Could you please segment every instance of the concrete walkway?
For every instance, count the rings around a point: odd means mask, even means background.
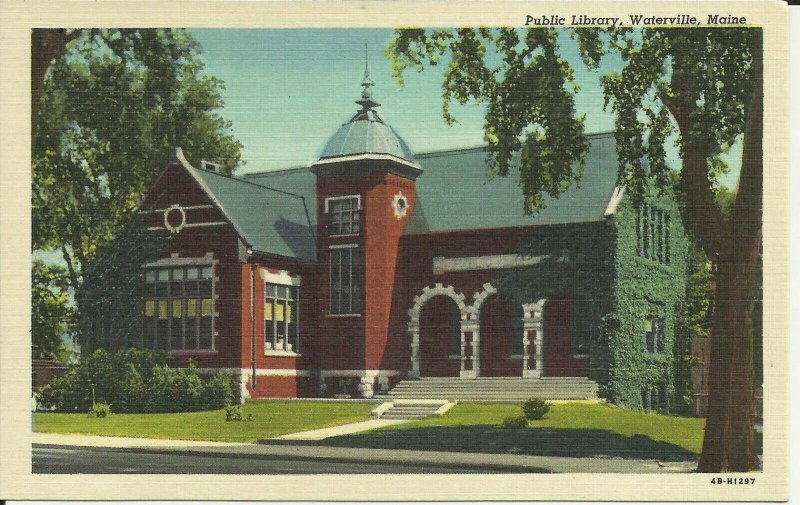
[[[387,426],[403,423],[409,420],[395,420],[373,419],[370,420],[320,429],[306,431],[288,434],[268,439],[262,439],[257,443],[266,444],[281,441],[319,441],[331,437],[353,434]]]
[[[655,460],[649,460],[597,457],[585,458],[474,453],[383,449],[372,449],[299,445],[270,445],[151,439],[58,434],[33,433],[33,444],[87,447],[100,447],[123,448],[141,452],[209,456],[220,456],[259,459],[287,458],[296,460],[368,462],[372,464],[403,465],[411,466],[438,465],[449,467],[458,466],[466,468],[509,472],[590,473],[683,473],[692,472],[697,465],[693,461],[661,463]]]

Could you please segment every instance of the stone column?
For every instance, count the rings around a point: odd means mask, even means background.
[[[479,375],[479,345],[478,341],[479,335],[479,327],[475,320],[461,320],[461,363],[460,378],[467,379],[477,378]],[[472,337],[469,345],[471,350],[470,363],[470,370],[466,369],[467,356],[466,355],[467,348],[466,333],[471,333]]]
[[[375,380],[376,376],[372,374],[367,373],[364,377],[361,377],[358,386],[358,390],[361,397],[368,399],[374,397],[374,388]]]
[[[543,364],[543,334],[542,311],[545,300],[542,299],[537,302],[523,305],[524,314],[523,325],[523,369],[522,376],[529,378],[539,378],[542,376]]]
[[[408,375],[411,378],[419,378],[420,376],[419,350],[420,334],[418,320],[417,322],[410,322],[408,325],[408,329],[412,336],[411,351],[411,369]]]

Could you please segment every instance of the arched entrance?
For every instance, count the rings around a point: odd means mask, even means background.
[[[522,377],[524,346],[524,313],[522,304],[509,301],[502,301],[496,296],[491,296],[482,303],[480,310],[480,377]]]
[[[419,354],[420,376],[425,377],[458,377],[460,372],[461,350],[461,310],[454,300],[447,296],[439,295],[431,298],[421,307],[419,319]]]

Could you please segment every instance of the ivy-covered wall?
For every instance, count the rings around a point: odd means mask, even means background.
[[[614,264],[613,307],[603,320],[603,330],[608,341],[609,374],[603,391],[609,400],[619,405],[636,408],[669,410],[674,391],[675,367],[673,352],[676,317],[685,294],[687,241],[675,198],[669,192],[660,196],[653,192],[644,197],[639,205],[630,198],[625,199],[609,222],[615,231]],[[654,319],[660,325],[656,353],[645,339],[645,334]],[[648,234],[643,229],[651,224]]]
[[[544,256],[544,260],[535,265],[510,270],[494,282],[501,296],[523,301],[558,298],[572,300],[572,311],[586,310],[590,334],[589,347],[589,361],[586,375],[601,384],[607,383],[611,356],[609,349],[609,331],[605,328],[604,319],[613,309],[615,300],[613,294],[615,279],[615,257],[616,229],[610,221],[592,222],[542,227],[534,230],[528,238],[521,243],[518,253],[533,256]],[[585,302],[578,307],[577,300]]]
[[[602,396],[613,403],[632,408],[669,410],[674,389],[675,367],[673,352],[676,314],[685,295],[687,240],[674,197],[669,193],[660,196],[654,192],[645,196],[643,201],[651,218],[653,209],[657,210],[657,217],[645,240],[642,230],[646,222],[632,198],[624,198],[616,213],[604,221],[544,227],[535,230],[519,249],[520,254],[547,257],[537,265],[512,270],[497,279],[498,291],[510,299],[527,300],[561,297],[586,300],[592,323],[587,376],[600,384]],[[648,352],[645,341],[646,321],[656,319],[659,327],[656,352]]]

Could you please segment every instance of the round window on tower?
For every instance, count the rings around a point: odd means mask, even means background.
[[[392,206],[396,218],[401,219],[406,216],[408,209],[408,199],[401,193],[403,192],[399,192],[393,197]]]

